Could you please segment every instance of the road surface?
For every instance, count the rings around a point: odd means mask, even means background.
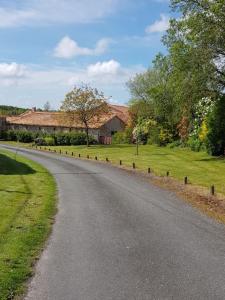
[[[26,300],[112,300],[189,299],[225,299],[225,226],[210,219],[181,200],[177,199],[173,193],[162,190],[152,185],[146,180],[128,172],[103,164],[66,157],[24,149],[19,153],[44,165],[54,176],[57,182],[59,194],[58,212],[51,237],[37,265],[35,275],[31,281]]]

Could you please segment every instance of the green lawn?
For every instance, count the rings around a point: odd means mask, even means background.
[[[0,150],[0,300],[11,299],[20,294],[24,291],[26,281],[32,273],[32,267],[35,261],[38,257],[45,241],[50,231],[56,209],[56,186],[53,177],[42,167],[36,163],[19,156],[15,159],[15,154],[7,151]]]
[[[56,149],[58,153],[59,149],[61,149],[65,155],[65,151],[67,151],[69,155],[73,151],[76,158],[80,152],[82,158],[86,158],[88,154],[93,160],[96,155],[99,160],[105,160],[107,156],[111,162],[118,165],[120,160],[122,160],[122,164],[131,168],[134,161],[137,169],[146,171],[150,167],[153,172],[157,175],[165,175],[168,170],[171,176],[180,180],[187,176],[192,184],[203,186],[208,188],[214,184],[216,188],[216,191],[223,193],[225,196],[225,159],[210,156],[204,152],[194,152],[186,148],[179,148],[159,147],[150,145],[140,146],[139,152],[139,156],[135,155],[136,149],[134,145],[119,145],[101,146],[97,145],[89,148],[85,146],[63,146],[47,147],[47,149]]]

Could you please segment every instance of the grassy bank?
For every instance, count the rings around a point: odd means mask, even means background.
[[[215,185],[216,191],[225,195],[225,159],[210,156],[204,152],[194,152],[186,148],[179,148],[159,147],[150,145],[140,146],[139,155],[136,155],[136,150],[134,145],[114,145],[106,146],[99,145],[95,146],[88,147],[84,146],[57,146],[47,147],[47,149],[55,150],[59,152],[60,148],[65,155],[66,150],[69,156],[73,151],[76,158],[80,152],[82,158],[86,158],[88,154],[93,159],[97,156],[98,160],[104,160],[105,162],[106,157],[114,164],[119,164],[119,160],[122,160],[122,164],[128,167],[132,167],[132,163],[135,162],[136,168],[146,172],[149,167],[154,174],[165,176],[166,172],[169,171],[171,176],[175,178],[183,181],[184,177],[187,176],[190,183],[208,188],[212,185]]]
[[[32,273],[32,267],[35,261],[38,257],[45,241],[50,231],[53,219],[56,209],[56,186],[53,177],[42,167],[36,163],[19,156],[15,159],[15,154],[7,151],[0,150],[0,300],[11,299],[23,293],[26,281]]]

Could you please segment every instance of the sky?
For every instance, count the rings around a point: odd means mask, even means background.
[[[44,104],[49,101],[53,109],[58,109],[66,94],[75,86],[85,83],[97,88],[105,94],[114,104],[126,104],[130,97],[126,82],[136,74],[144,71],[150,66],[157,52],[165,53],[166,50],[160,40],[168,27],[171,14],[168,0],[0,0],[0,105],[13,105],[21,107],[35,107],[43,108]]]

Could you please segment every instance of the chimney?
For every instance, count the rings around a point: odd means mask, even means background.
[[[34,112],[36,112],[36,107],[32,107],[31,111]]]

